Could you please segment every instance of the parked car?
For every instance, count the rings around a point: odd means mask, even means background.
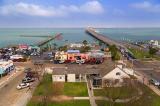
[[[85,62],[85,60],[83,59],[81,60],[76,60],[76,63],[79,64],[79,63],[84,64]]]
[[[154,79],[150,79],[149,82],[150,83],[156,86],[160,86],[160,82],[158,82],[158,81]]]
[[[35,79],[33,78],[27,77],[23,79],[22,82],[23,83],[29,83],[35,81]]]
[[[30,68],[25,68],[24,71],[26,73],[31,72],[32,69]]]
[[[18,85],[17,88],[18,90],[26,88],[30,86],[30,84],[28,83],[22,83]]]

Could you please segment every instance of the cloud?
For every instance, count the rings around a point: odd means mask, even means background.
[[[80,7],[79,9],[82,11],[90,13],[95,14],[103,13],[104,11],[104,10],[101,4],[97,1],[91,1],[89,2],[88,2],[81,6]]]
[[[119,9],[115,9],[117,8],[113,9],[113,14],[116,15],[125,15],[125,12],[123,10]]]
[[[68,5],[70,6],[64,5],[59,5],[58,7],[50,6],[52,7],[47,7],[39,5],[24,3],[25,2],[20,2],[16,4],[5,5],[1,7],[0,8],[0,14],[7,15],[17,15],[21,14],[33,16],[42,16],[46,17],[53,16],[57,17],[66,16],[72,13],[81,13],[96,14],[100,14],[104,12],[103,6],[97,1],[93,0],[95,1],[89,1],[83,4],[78,6],[76,5]]]
[[[146,1],[139,3],[135,3],[131,5],[133,8],[140,9],[148,12],[159,13],[160,13],[160,4],[153,4],[148,1]]]

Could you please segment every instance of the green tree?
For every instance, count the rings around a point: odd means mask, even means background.
[[[155,48],[150,47],[149,49],[149,53],[152,57],[154,55],[159,51]]]
[[[59,49],[61,51],[67,51],[68,48],[66,44],[65,46],[60,46]]]
[[[53,42],[54,50],[57,49],[57,45],[58,44],[54,43]]]
[[[98,42],[100,47],[101,46],[103,45],[103,42],[101,41]]]
[[[110,45],[109,48],[110,52],[111,51],[113,61],[114,60],[119,60],[120,59],[120,55],[116,46],[114,45]]]
[[[82,42],[84,45],[85,46],[89,43],[87,42],[89,41],[85,40]]]
[[[87,52],[92,49],[91,48],[90,46],[84,46],[83,48],[83,45],[80,49],[81,54],[82,53]]]

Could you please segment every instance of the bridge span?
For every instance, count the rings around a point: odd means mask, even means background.
[[[86,31],[88,34],[97,39],[105,43],[106,44],[111,45],[115,45],[119,48],[122,48],[127,49],[124,45],[119,42],[115,41],[116,40],[111,39],[108,37],[96,32],[97,31],[92,28],[87,28]]]

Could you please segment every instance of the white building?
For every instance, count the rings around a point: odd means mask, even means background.
[[[0,61],[0,74],[8,73],[9,72],[13,70],[14,68],[14,66],[13,61],[9,60],[10,61],[2,61],[4,60]]]
[[[120,67],[116,67],[116,68],[112,70],[104,76],[103,75],[102,79],[117,80],[120,82],[123,82],[123,79],[126,78],[130,78],[128,74],[121,69]]]
[[[149,43],[153,46],[159,46],[159,44],[158,40],[150,40],[150,42]]]
[[[85,45],[81,43],[70,43],[69,46],[71,48],[79,48]]]
[[[125,80],[130,78],[130,75],[128,75],[132,72],[129,73],[125,72],[122,67],[122,65],[117,65],[116,67],[114,66],[108,66],[108,70],[106,66],[106,69],[102,69],[100,72],[100,76],[95,76],[97,77],[93,78],[92,83],[94,87],[110,87],[114,86],[114,87],[118,86],[122,86],[124,83],[124,78]]]
[[[71,48],[80,48],[84,46],[85,46],[84,44],[82,43],[70,43],[69,46]],[[90,44],[87,44],[86,46],[92,47],[94,47]]]
[[[98,74],[99,71],[94,69],[87,69],[86,71],[86,67],[84,67],[77,65],[76,67],[75,64],[73,68],[73,66],[69,66],[66,68],[67,67],[61,68],[53,68],[49,70],[53,70],[52,73],[52,78],[53,82],[86,82],[86,76],[89,75],[94,74]]]

